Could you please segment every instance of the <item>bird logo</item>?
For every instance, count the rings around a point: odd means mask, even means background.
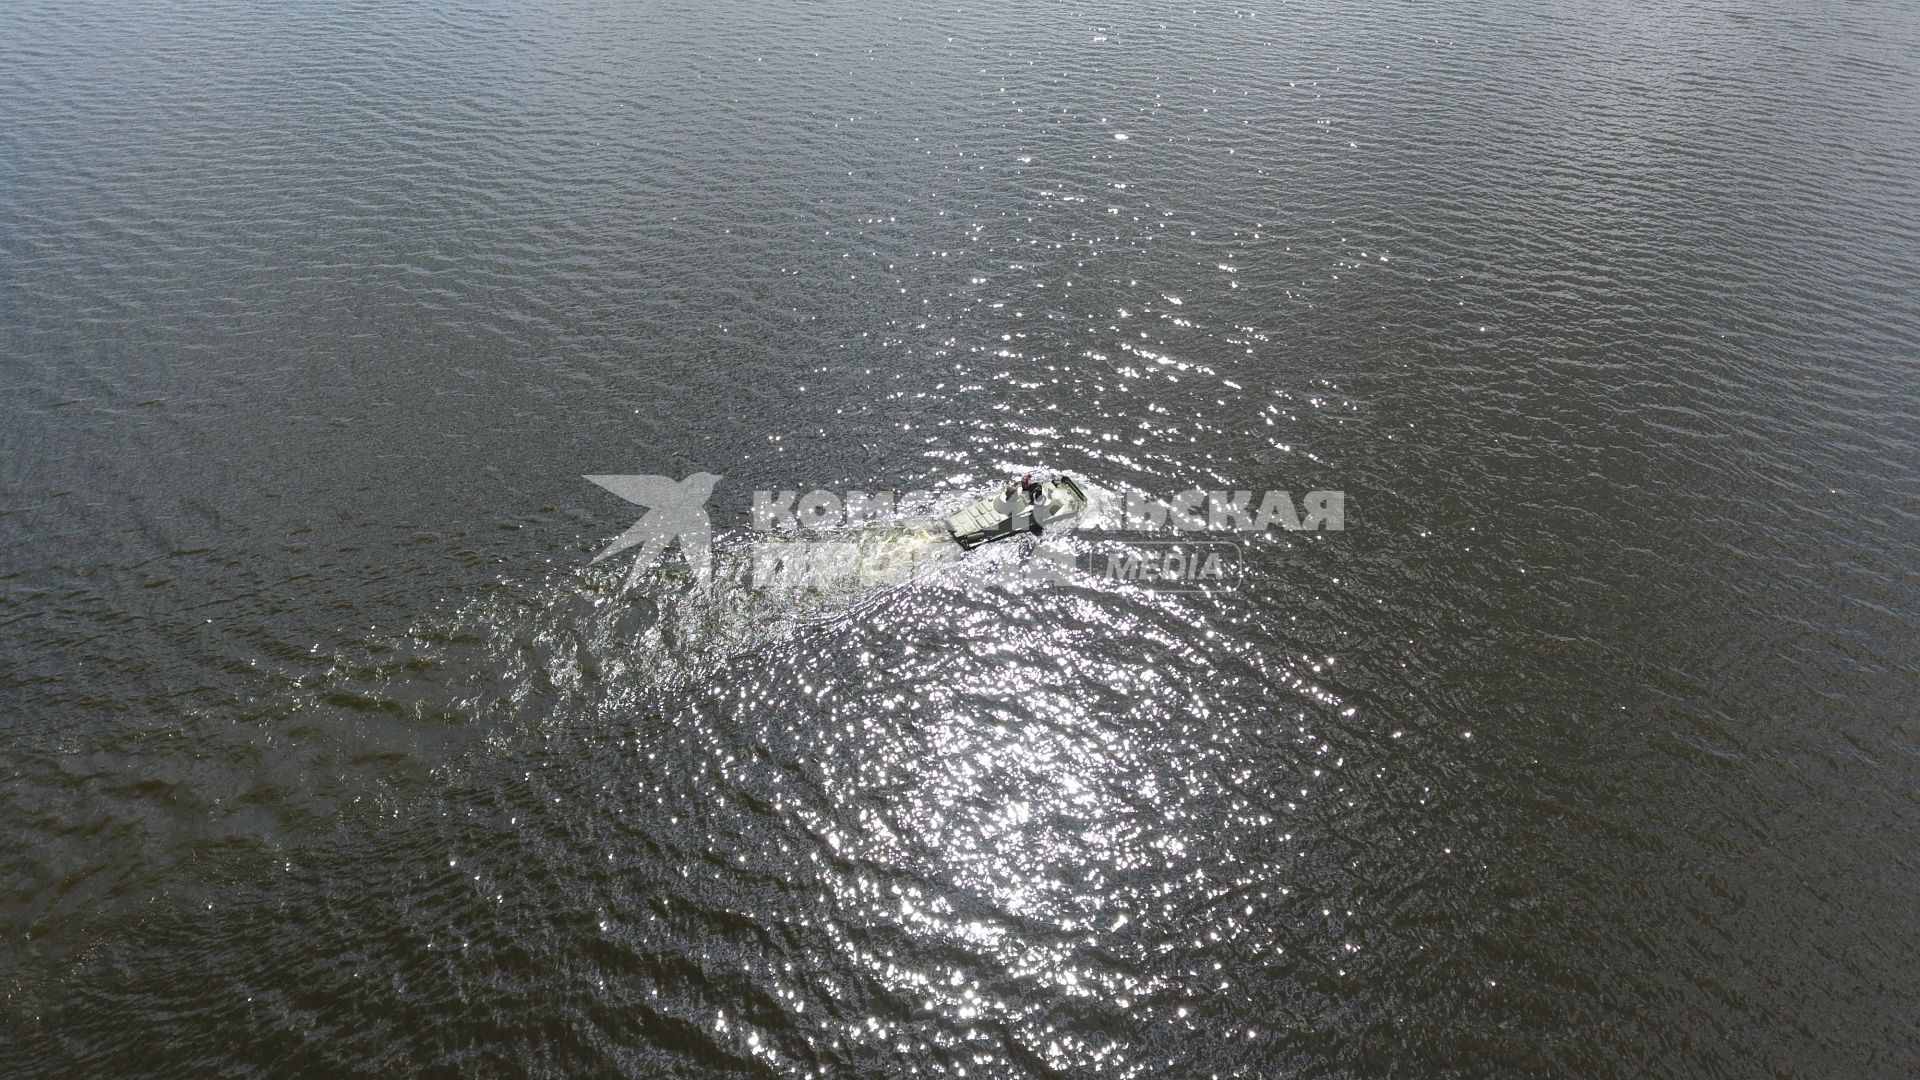
[[[676,538],[698,584],[704,585],[710,577],[711,524],[704,505],[721,476],[698,471],[683,480],[651,475],[586,475],[582,478],[648,510],[636,523],[602,549],[591,561],[597,563],[637,546],[641,548],[622,588],[631,588],[644,570],[653,564]]]

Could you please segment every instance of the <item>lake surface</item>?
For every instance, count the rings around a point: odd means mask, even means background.
[[[1907,1076],[1920,1069],[1920,28],[1911,4],[1740,4],[931,4],[14,2],[0,12],[0,1075],[71,1076]],[[998,544],[907,580],[800,592],[693,586],[677,550],[624,590],[625,560],[589,561],[642,513],[582,476],[711,472],[715,559],[751,560],[754,491],[911,491],[900,524],[957,506],[1027,469],[1066,472],[1105,492],[1165,496],[1190,488],[1346,492],[1345,530],[1243,537],[1245,575],[1230,587],[1174,593],[1095,578],[1009,588],[1002,573],[1082,534]]]

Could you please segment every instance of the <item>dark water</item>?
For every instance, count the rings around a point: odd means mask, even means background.
[[[1920,578],[1920,19],[1910,5],[1669,4],[827,5],[24,3],[0,10],[0,1075],[1906,1076],[1920,1068]],[[1239,589],[1169,595],[1089,581],[1011,593],[986,580],[1017,544],[904,585],[809,597],[619,591],[619,569],[586,561],[636,515],[581,474],[712,472],[721,552],[749,550],[749,493],[778,487],[930,490],[950,504],[1035,466],[1131,493],[1202,487],[1347,491],[1347,530],[1254,541]]]

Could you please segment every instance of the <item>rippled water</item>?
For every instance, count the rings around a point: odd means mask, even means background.
[[[46,3],[0,7],[0,997],[0,1072],[8,1076],[558,1075],[1908,1075],[1920,1066],[1916,830],[1920,519],[1920,19],[1908,5],[1341,5],[808,5]],[[636,514],[582,474],[714,472],[718,557],[751,559],[750,492],[792,487],[927,492],[923,517],[1030,468],[1065,470],[1116,493],[1225,488],[1347,491],[1347,530],[1253,541],[1239,588],[1163,594],[1092,579],[1011,591],[994,579],[1031,541],[851,590],[681,590],[672,557],[649,587],[623,593],[617,563],[587,564]]]

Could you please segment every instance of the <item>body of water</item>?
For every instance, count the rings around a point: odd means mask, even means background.
[[[1076,4],[179,3],[15,0],[0,17],[0,1075],[75,1076],[1911,1076],[1920,1066],[1920,730],[1920,16],[1906,4]],[[1104,493],[1168,495],[1188,488],[1346,492],[1344,531],[1248,536],[1234,587],[1167,593],[1072,573],[1064,583],[1008,588],[1002,572],[1082,534],[999,543],[915,576],[804,592],[689,587],[679,553],[623,590],[623,560],[588,561],[640,514],[583,475],[709,473],[716,563],[750,563],[755,490],[913,491],[892,528],[962,504],[1029,468],[1067,472]]]

